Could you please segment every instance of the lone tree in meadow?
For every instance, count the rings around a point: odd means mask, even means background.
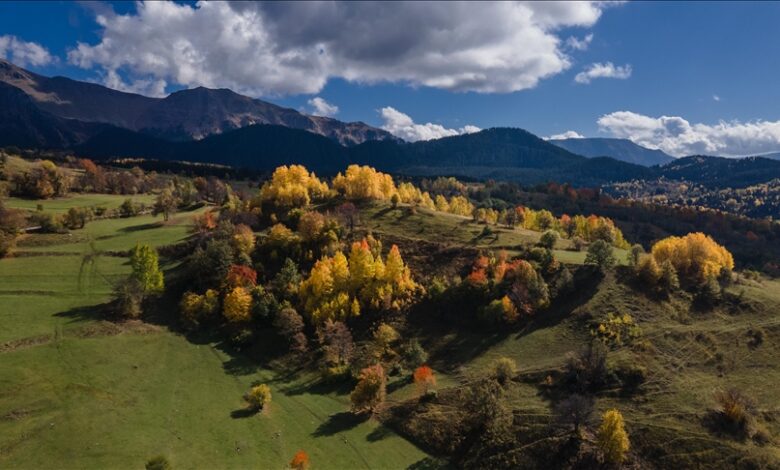
[[[414,370],[413,379],[418,391],[419,396],[425,396],[431,388],[436,386],[436,378],[431,368],[427,365],[423,365]]]
[[[611,268],[616,262],[614,255],[612,246],[604,240],[596,240],[589,245],[585,260],[585,264],[592,264],[598,266],[602,271]]]
[[[251,388],[244,396],[244,400],[248,403],[249,407],[254,410],[261,410],[267,406],[271,401],[272,397],[270,387],[264,383]]]
[[[130,262],[132,270],[130,277],[137,281],[140,288],[144,294],[154,294],[161,293],[164,289],[164,281],[163,274],[159,267],[159,258],[156,250],[146,244],[143,245],[139,244],[131,251]]]
[[[358,383],[350,395],[353,413],[360,414],[368,412],[372,413],[384,402],[386,395],[386,384],[387,380],[384,369],[380,363],[363,369],[360,374]]]
[[[288,465],[291,470],[306,470],[310,467],[310,462],[308,454],[303,450],[298,450]]]
[[[170,215],[176,211],[179,201],[173,193],[170,188],[165,188],[160,192],[155,201],[152,211],[154,215],[162,214],[164,221],[168,221]]]
[[[612,409],[607,411],[603,414],[602,421],[597,432],[597,440],[598,446],[604,456],[605,461],[612,464],[621,464],[625,459],[626,454],[630,447],[628,435],[625,430],[623,416],[617,409]]]

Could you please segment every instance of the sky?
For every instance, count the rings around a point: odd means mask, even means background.
[[[330,2],[266,3],[0,2],[0,56],[34,72],[96,82],[113,88],[155,96],[197,86],[228,89],[313,114],[331,116],[344,121],[364,121],[411,141],[477,131],[491,127],[521,127],[543,137],[619,137],[678,156],[693,154],[740,156],[780,151],[780,27],[780,2],[690,2],[386,3]]]

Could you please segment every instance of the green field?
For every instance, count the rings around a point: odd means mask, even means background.
[[[349,402],[346,391],[322,392],[310,375],[284,377],[256,366],[241,367],[241,358],[231,356],[213,344],[195,344],[165,328],[134,322],[119,325],[101,320],[114,281],[130,271],[125,257],[102,255],[93,266],[83,264],[84,254],[91,252],[90,241],[97,250],[125,251],[139,242],[160,246],[176,243],[188,237],[193,213],[180,213],[166,223],[149,216],[94,221],[67,235],[29,235],[22,239],[12,257],[0,260],[0,388],[0,468],[140,468],[152,455],[165,454],[177,468],[284,468],[296,450],[305,449],[316,468],[404,468],[426,458],[426,454],[376,421],[356,421],[347,413]],[[272,385],[273,403],[261,416],[246,415],[242,394],[258,380]],[[409,385],[394,390],[390,400],[403,399],[413,393]],[[58,206],[63,211],[74,198],[70,198]]]
[[[75,207],[102,207],[108,209],[114,209],[119,207],[125,200],[130,199],[137,203],[143,203],[149,205],[153,204],[155,196],[150,194],[130,195],[86,194],[75,194],[68,197],[43,200],[37,200],[12,197],[3,200],[7,207],[36,211],[39,205],[42,206],[44,212],[48,212],[60,214],[67,212],[68,209]]]

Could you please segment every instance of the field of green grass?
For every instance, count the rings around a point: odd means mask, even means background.
[[[67,212],[70,208],[77,207],[102,207],[108,209],[114,209],[119,207],[126,199],[130,199],[137,203],[143,203],[149,205],[153,204],[155,196],[150,194],[128,195],[92,194],[75,194],[67,197],[39,200],[11,197],[4,200],[5,205],[10,208],[22,209],[32,211],[36,211],[39,205],[42,206],[44,212],[59,214]]]
[[[114,282],[130,271],[126,257],[103,255],[93,264],[84,263],[84,254],[96,250],[125,251],[139,242],[162,247],[188,238],[193,212],[175,214],[167,224],[150,216],[96,220],[66,235],[31,234],[21,240],[12,257],[0,260],[0,405],[0,468],[141,468],[146,460],[159,453],[167,456],[175,468],[284,468],[298,449],[307,451],[315,468],[405,468],[427,458],[426,454],[376,421],[350,418],[348,390],[321,390],[311,375],[283,375],[243,362],[212,343],[197,344],[163,327],[134,322],[117,324],[101,320]],[[273,392],[273,404],[259,416],[247,414],[242,396],[252,384],[268,382]],[[413,393],[411,385],[398,384],[389,400],[403,399]],[[84,203],[102,198],[85,198]]]

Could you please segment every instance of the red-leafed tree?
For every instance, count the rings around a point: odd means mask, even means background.
[[[422,365],[416,369],[413,375],[414,382],[418,390],[419,396],[424,396],[431,388],[436,386],[436,379],[432,369],[426,365]]]

